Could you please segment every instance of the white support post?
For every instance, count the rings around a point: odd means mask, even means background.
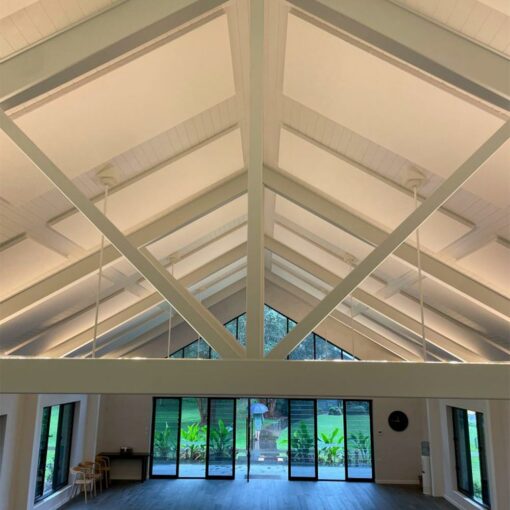
[[[264,354],[264,195],[263,172],[263,64],[264,42],[264,0],[251,0],[250,13],[250,100],[249,123],[249,157],[248,180],[248,214],[247,291],[246,305],[247,315],[247,358],[262,358]]]
[[[456,191],[479,169],[481,165],[495,153],[510,137],[510,121],[508,121],[500,128],[454,172],[412,213],[339,284],[322,300],[318,306],[314,309],[266,356],[271,359],[283,359],[315,328],[353,291],[382,263],[422,224]]]
[[[242,347],[214,316],[189,293],[187,289],[168,273],[164,267],[157,261],[140,252],[126,237],[73,183],[28,137],[4,112],[0,110],[0,127],[13,142],[48,178],[63,194],[111,243],[154,288],[165,298],[199,335],[203,337],[225,358],[240,358],[245,357],[245,352]]]

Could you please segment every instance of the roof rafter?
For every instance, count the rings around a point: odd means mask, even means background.
[[[131,0],[127,2],[122,2],[108,10],[23,51],[0,64],[0,72],[3,78],[0,83],[1,109],[9,109],[58,87],[139,47],[166,33],[182,28],[192,21],[223,5],[226,0],[175,0],[171,2],[156,0],[149,2],[142,0]]]
[[[87,218],[116,248],[178,312],[203,337],[222,355],[227,358],[245,357],[245,351],[222,325],[191,293],[166,271],[164,267],[147,253],[142,253],[125,236],[74,184],[28,137],[4,112],[0,111],[1,128],[13,142],[60,190],[78,210],[82,212]]]
[[[164,300],[158,292],[154,292],[110,317],[102,321],[98,325],[98,337],[99,337],[134,319],[154,307],[164,302]],[[218,271],[237,261],[246,254],[246,245],[243,244],[210,261],[208,263],[182,278],[180,282],[183,286],[189,287],[199,282]],[[93,337],[93,328],[90,327],[71,338],[39,354],[46,357],[56,357],[58,358],[66,356],[91,342]]]
[[[321,301],[319,305],[308,314],[268,355],[268,359],[278,359],[284,357],[319,324],[346,297],[354,290],[417,229],[432,214],[479,169],[481,165],[495,153],[510,137],[510,122],[506,122],[457,169],[412,213],[379,245],[357,266]]]
[[[266,186],[282,196],[337,227],[373,246],[378,246],[388,237],[388,233],[344,208],[283,171],[270,168],[266,166],[264,170],[264,182]],[[503,318],[507,319],[510,312],[510,300],[497,292],[426,252],[422,252],[422,268],[424,273],[455,290],[471,300]],[[416,250],[411,244],[403,243],[392,253],[407,264],[416,267]]]
[[[246,192],[247,187],[245,171],[199,194],[166,214],[131,233],[127,238],[131,243],[137,247],[145,246],[188,225],[240,196]],[[0,324],[5,322],[28,310],[40,302],[70,286],[75,284],[98,269],[100,252],[96,251],[40,281],[0,303]],[[103,259],[103,265],[107,266],[123,257],[111,244],[104,248]]]
[[[353,36],[358,40],[380,50],[382,54],[389,55],[439,80],[502,110],[508,111],[510,94],[508,78],[509,64],[507,59],[464,37],[414,14],[387,0],[366,0],[362,2],[355,0],[289,0],[290,4],[330,27]]]

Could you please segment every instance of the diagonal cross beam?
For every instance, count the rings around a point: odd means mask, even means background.
[[[201,336],[224,358],[245,358],[245,351],[235,339],[223,326],[187,289],[168,273],[164,267],[154,260],[150,260],[135,247],[126,237],[73,183],[30,139],[4,112],[0,109],[0,127],[14,143],[46,176],[63,194],[111,243],[133,266],[176,310],[190,325]]]
[[[297,325],[266,357],[272,359],[283,359],[345,299],[354,290],[382,263],[422,224],[454,193],[479,169],[481,165],[495,153],[510,137],[510,121],[507,121],[469,158],[454,172],[411,214],[378,246],[357,266],[320,302],[318,306],[308,313]]]

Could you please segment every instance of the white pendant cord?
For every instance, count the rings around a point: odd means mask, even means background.
[[[96,355],[96,345],[98,326],[99,309],[100,301],[101,284],[103,267],[103,258],[104,252],[105,236],[101,234],[101,241],[99,257],[99,268],[97,286],[96,300],[95,307],[95,315],[93,332],[92,351],[92,358],[95,359]],[[105,186],[104,196],[104,200],[103,213],[106,217],[107,213],[107,203],[109,187]]]
[[[424,310],[423,287],[422,277],[421,258],[420,237],[419,228],[417,228],[416,232],[417,264],[418,274],[419,304],[420,304],[421,328],[422,341],[423,357],[423,361],[427,361],[427,348],[426,344],[425,323]],[[417,191],[417,187],[415,186],[413,187],[414,195],[414,200],[415,210],[418,206]]]
[[[172,320],[173,310],[172,305],[169,305],[169,315],[168,328],[167,349],[167,358],[170,358],[171,350],[171,338],[172,324]],[[173,263],[171,263],[170,268],[170,273],[173,278]]]

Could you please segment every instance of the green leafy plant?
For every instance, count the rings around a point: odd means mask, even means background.
[[[370,459],[370,439],[369,435],[365,434],[361,431],[356,432],[358,433],[351,433],[349,437],[349,446],[353,451],[352,460],[349,456],[349,461],[355,464],[365,464],[369,463]]]
[[[172,431],[167,422],[166,421],[164,430],[157,432],[155,435],[154,445],[156,456],[157,457],[165,459],[171,459],[175,453],[176,449],[176,442],[171,438]]]
[[[335,428],[329,436],[324,433],[321,433],[319,439],[320,446],[319,456],[322,462],[327,465],[335,465],[342,462],[344,449],[343,447],[344,437],[340,433],[339,428]]]
[[[308,429],[307,425],[304,421],[300,421],[296,431],[292,432],[291,443],[293,460],[297,461],[308,462],[311,458],[311,453],[314,446],[314,440]]]
[[[202,426],[198,423],[194,423],[181,430],[181,436],[183,444],[183,450],[182,455],[185,460],[198,460],[202,459],[205,453],[205,449],[203,443],[205,437],[207,426]]]
[[[218,422],[218,426],[210,431],[211,454],[218,458],[222,458],[230,456],[232,447],[233,440],[232,433],[232,427],[228,426],[224,424],[223,420],[219,419]]]

